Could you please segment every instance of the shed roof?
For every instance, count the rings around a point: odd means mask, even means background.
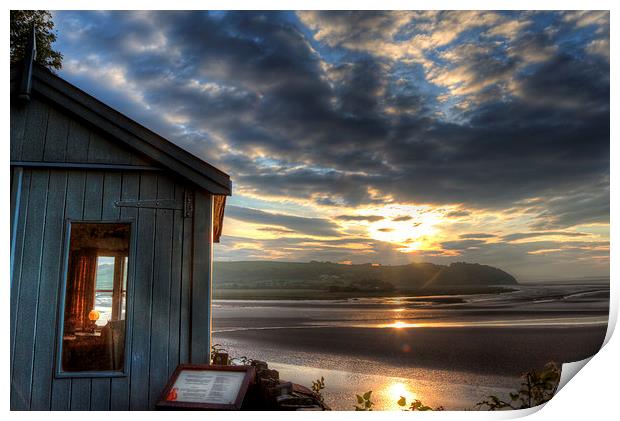
[[[112,108],[37,63],[33,63],[30,75],[30,94],[42,97],[81,119],[86,121],[136,151],[143,154],[158,164],[215,196],[214,205],[214,240],[218,241],[221,233],[225,196],[231,195],[232,185],[229,175]],[[23,65],[17,64],[11,67],[11,93],[19,94],[20,79],[25,76],[20,70]]]

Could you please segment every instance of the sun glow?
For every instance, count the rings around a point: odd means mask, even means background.
[[[369,236],[376,240],[398,244],[400,252],[410,252],[418,250],[430,250],[436,248],[440,223],[444,222],[445,210],[426,205],[391,205],[385,207],[370,209],[364,209],[362,215],[380,215],[382,219],[368,223],[367,227]]]
[[[378,325],[378,327],[399,329],[412,328],[422,327],[426,326],[425,324],[421,323],[410,323],[403,321],[398,320],[391,323]]]
[[[386,390],[386,397],[392,405],[392,409],[403,409],[396,404],[400,398],[404,397],[407,401],[409,403],[416,399],[416,394],[409,389],[408,385],[402,382],[396,382],[389,385]]]

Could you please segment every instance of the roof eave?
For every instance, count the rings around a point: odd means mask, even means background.
[[[40,95],[57,104],[69,112],[97,127],[163,166],[214,195],[232,195],[232,184],[229,175],[181,148],[159,135],[112,108],[39,65],[35,65],[32,74],[32,94]]]

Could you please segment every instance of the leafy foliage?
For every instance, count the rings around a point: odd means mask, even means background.
[[[240,357],[235,357],[230,360],[231,363],[235,362],[236,365],[251,365],[253,361],[253,359],[249,358],[246,356],[242,356]]]
[[[554,395],[558,387],[561,371],[558,365],[553,362],[549,362],[542,370],[532,370],[524,374],[522,377],[524,379],[519,390],[513,393],[509,393],[510,401],[503,400],[496,396],[491,395],[476,404],[476,408],[480,409],[487,406],[490,411],[506,409],[524,409],[540,405],[549,401]]]
[[[13,63],[23,59],[33,25],[36,30],[37,56],[36,61],[44,66],[54,69],[60,69],[62,65],[63,55],[52,48],[52,44],[56,41],[56,37],[51,12],[43,10],[10,10],[10,61]]]
[[[424,405],[420,400],[416,399],[412,401],[407,410],[414,411],[444,411],[443,405],[433,409],[432,407]],[[405,397],[401,396],[397,403],[400,407],[407,407],[407,401]]]
[[[324,400],[323,396],[321,392],[325,387],[325,381],[323,375],[321,378],[316,380],[312,382],[312,386],[311,388],[313,392],[317,395],[318,399],[322,402],[324,402]]]
[[[355,405],[355,411],[372,411],[372,407],[374,406],[374,401],[373,403],[371,399],[372,391],[368,391],[362,395],[356,395],[357,401],[357,405]]]
[[[222,353],[227,351],[221,346],[223,345],[219,344],[216,343],[216,344],[211,345],[210,358],[211,361],[215,361],[214,360],[217,356],[217,354]]]
[[[210,354],[211,362],[214,362],[219,354],[224,354],[222,353],[228,354],[228,351],[220,344],[216,344],[211,345],[211,350]],[[239,365],[251,365],[254,360],[245,356],[238,357],[230,358],[229,361],[230,364]]]

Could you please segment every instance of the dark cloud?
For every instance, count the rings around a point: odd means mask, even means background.
[[[248,222],[278,226],[287,228],[294,231],[310,235],[323,236],[338,236],[337,225],[327,219],[315,218],[309,218],[276,213],[267,212],[256,209],[242,207],[231,205],[226,206],[226,215],[231,218]]]
[[[489,38],[462,27],[458,12],[441,12],[434,23],[459,27],[459,38],[423,52],[424,64],[411,57],[400,62],[370,48],[375,42],[394,41],[417,48],[416,31],[433,19],[419,13],[411,23],[401,22],[403,14],[386,12],[319,13],[316,17],[332,26],[324,39],[312,37],[322,28],[306,27],[303,20],[288,12],[57,12],[54,17],[59,30],[59,49],[65,54],[65,68],[60,74],[97,97],[231,174],[236,190],[262,197],[292,198],[326,206],[382,204],[388,200],[434,204],[462,204],[464,209],[447,213],[448,217],[468,216],[467,208],[531,210],[536,216],[530,227],[535,232],[564,230],[579,224],[609,223],[610,74],[608,56],[591,53],[593,43],[609,43],[609,21],[581,27],[558,12],[523,13],[502,12],[504,19],[533,21],[515,35]],[[310,235],[338,235],[338,225],[324,218],[303,218],[228,205],[226,215]],[[456,89],[432,80],[436,72],[453,72],[465,81]],[[508,257],[531,250],[497,245]],[[446,243],[452,249],[467,245],[487,250],[482,243]],[[340,220],[379,221],[355,215],[344,215]],[[381,253],[396,259],[393,248],[382,245]],[[487,238],[462,235],[464,242]],[[491,257],[478,251],[476,256],[486,259]]]
[[[286,234],[295,233],[295,231],[289,229],[274,227],[262,227],[257,229],[260,231],[268,232],[272,233],[279,234]]]
[[[538,232],[516,233],[510,234],[501,238],[505,241],[513,241],[536,237],[551,236],[576,237],[582,237],[590,235],[586,233],[577,232],[559,231],[545,231],[543,232]]]
[[[459,235],[460,238],[465,239],[477,239],[492,238],[496,236],[492,234],[482,233],[465,233],[467,234],[463,234]]]
[[[486,243],[484,240],[470,239],[460,240],[442,242],[441,245],[443,249],[448,250],[461,250],[466,249],[472,247],[477,247]]]
[[[348,55],[346,60],[326,65],[320,56],[321,46],[306,36],[303,27],[286,13],[266,12],[184,12],[138,13],[118,12],[114,13],[68,13],[60,22],[80,20],[80,44],[72,43],[66,57],[97,55],[103,64],[118,64],[126,69],[126,79],[137,87],[151,108],[185,116],[188,120],[182,130],[163,127],[157,111],[146,123],[174,135],[173,139],[228,170],[239,185],[265,194],[309,198],[319,192],[333,192],[329,198],[317,196],[316,203],[356,205],[375,201],[368,188],[404,201],[458,203],[481,206],[502,206],[520,199],[571,191],[583,184],[599,182],[609,171],[609,64],[596,56],[581,54],[590,38],[583,38],[581,50],[567,49],[548,31],[529,29],[511,43],[460,44],[447,50],[455,57],[465,60],[472,75],[471,85],[489,84],[483,103],[469,107],[458,121],[439,119],[434,112],[391,114],[384,111],[390,106],[399,111],[433,109],[437,92],[423,88],[425,81],[412,81],[416,67],[390,63],[369,54]],[[328,13],[332,25],[348,23],[346,32],[339,33],[336,48],[359,32],[369,34],[392,30],[395,20],[393,13]],[[212,133],[225,140],[230,148],[244,152],[258,148],[285,167],[267,167],[252,159],[242,163],[238,154],[218,153]],[[512,51],[545,51],[549,58],[524,67]],[[492,88],[511,78],[515,93]],[[136,51],[132,46],[156,46],[159,39],[166,40],[162,46]],[[92,79],[87,90],[104,91]],[[193,82],[203,83],[212,88],[197,89]],[[444,13],[440,19],[451,19],[450,13]]]
[[[471,213],[470,211],[462,210],[456,210],[458,211],[453,211],[446,213],[446,217],[454,218],[459,217],[465,217],[470,215]]]
[[[566,228],[582,224],[608,224],[610,220],[610,201],[609,182],[607,178],[599,182],[589,186],[587,185],[578,190],[574,190],[562,196],[557,197],[553,197],[538,204],[534,209],[540,212],[535,221],[532,228],[541,230],[558,229]]]
[[[392,221],[397,222],[401,222],[408,221],[414,218],[410,217],[412,216],[406,215],[402,215],[404,216],[399,216],[392,219]]]

